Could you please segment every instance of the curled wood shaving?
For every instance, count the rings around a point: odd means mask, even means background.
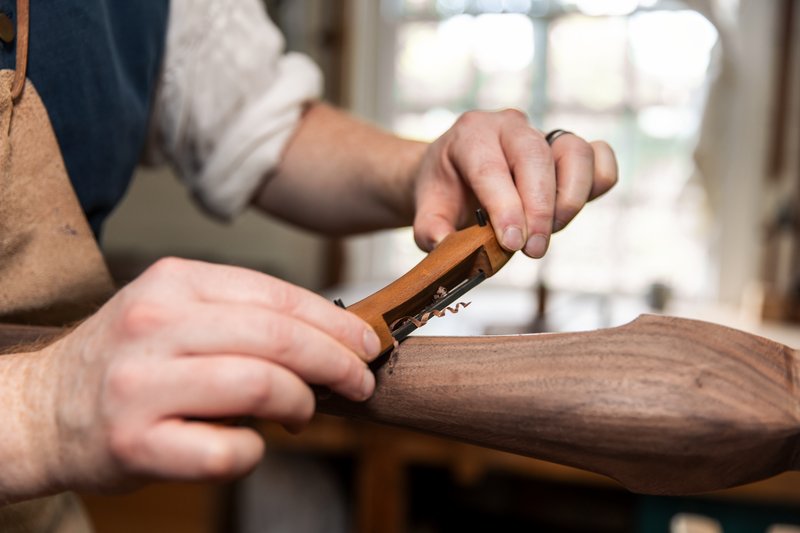
[[[409,322],[413,323],[418,328],[424,326],[432,317],[444,317],[448,312],[452,314],[457,314],[460,309],[468,307],[472,302],[459,302],[453,306],[448,306],[441,310],[432,310],[425,313],[419,317],[407,316],[401,317],[394,321],[389,326],[390,330],[394,330],[397,327]],[[387,364],[387,371],[389,374],[393,373],[394,364],[396,360],[399,347],[399,341],[393,338],[393,348]],[[438,300],[447,295],[447,290],[441,285],[437,290],[434,296],[434,301]]]
[[[413,323],[417,328],[424,326],[432,317],[443,317],[449,312],[453,314],[458,313],[459,309],[468,307],[471,302],[459,302],[454,306],[448,306],[441,310],[437,310],[435,309],[427,312],[418,318],[410,316],[401,317],[390,324],[390,329],[394,329],[399,326],[409,322]]]

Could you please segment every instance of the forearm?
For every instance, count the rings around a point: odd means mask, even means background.
[[[50,387],[46,382],[46,376],[54,374],[48,366],[55,363],[42,352],[8,354],[0,356],[0,411],[2,415],[2,435],[0,445],[0,505],[6,504],[58,492],[62,489],[52,474],[55,470],[54,466],[59,460],[56,443],[57,437],[52,420],[55,411],[51,403]]]
[[[413,221],[414,207],[412,180],[428,144],[401,139],[322,103],[309,106],[275,173],[269,175],[253,200],[256,206],[285,220],[316,231],[329,234],[346,234],[409,225]]]

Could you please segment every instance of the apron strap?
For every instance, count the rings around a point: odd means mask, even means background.
[[[16,69],[11,91],[12,100],[17,100],[23,89],[26,78],[26,74],[28,55],[29,29],[29,0],[17,0],[17,31],[16,54]]]

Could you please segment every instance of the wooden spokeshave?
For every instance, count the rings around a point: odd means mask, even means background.
[[[481,209],[476,212],[477,224],[449,235],[427,256],[406,274],[382,289],[347,308],[372,326],[380,338],[382,354],[392,351],[398,343],[423,324],[432,316],[441,316],[445,310],[470,290],[503,267],[514,253],[503,250],[496,238],[493,229]],[[344,307],[340,300],[336,300],[337,305]]]

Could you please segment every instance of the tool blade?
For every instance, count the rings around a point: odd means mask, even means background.
[[[437,299],[430,305],[414,316],[414,320],[406,320],[397,325],[392,331],[392,336],[399,342],[403,340],[411,333],[418,328],[420,323],[425,315],[434,311],[441,311],[460,298],[470,290],[486,279],[486,276],[483,271],[479,271],[477,275],[466,279],[451,289],[443,296]]]

